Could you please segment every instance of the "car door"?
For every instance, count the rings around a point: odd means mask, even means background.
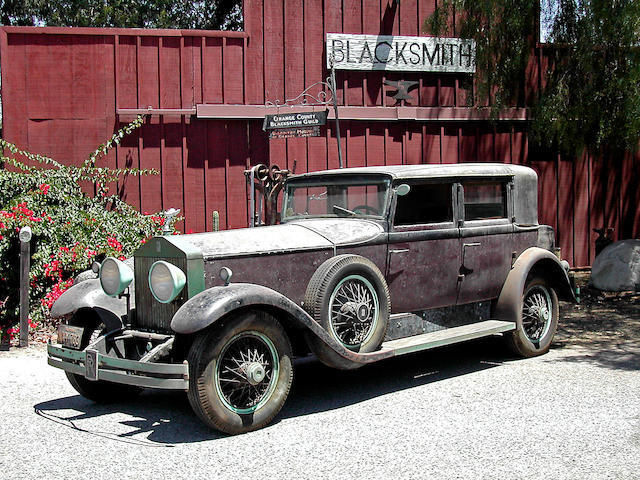
[[[472,179],[464,181],[458,187],[458,204],[462,206],[460,213],[460,244],[459,249],[461,260],[459,272],[457,304],[464,304],[497,298],[512,264],[513,236],[513,226],[512,183],[511,178],[495,178],[493,179]]]
[[[410,192],[403,196],[397,196],[389,236],[387,271],[386,279],[389,286],[393,313],[410,312],[455,304],[458,271],[457,267],[460,263],[459,233],[454,216],[455,189],[453,181],[425,182],[410,182]]]

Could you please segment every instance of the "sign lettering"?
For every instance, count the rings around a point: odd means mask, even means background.
[[[331,56],[333,55],[335,68],[346,70],[420,71],[433,72],[476,73],[475,52],[476,48],[475,41],[469,39],[453,38],[419,37],[377,35],[364,35],[327,33],[327,68],[331,68]]]

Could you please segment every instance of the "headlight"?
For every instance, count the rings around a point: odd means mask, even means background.
[[[124,291],[133,279],[134,273],[132,269],[128,267],[125,263],[112,257],[108,257],[102,262],[99,273],[100,283],[103,290],[106,294],[112,297],[116,297]]]
[[[175,266],[164,261],[157,261],[151,267],[149,273],[149,287],[154,297],[161,303],[168,303],[176,298],[183,288],[186,282],[186,277],[183,271]]]

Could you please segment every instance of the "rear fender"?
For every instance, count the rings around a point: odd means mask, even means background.
[[[566,271],[557,257],[547,250],[536,247],[531,247],[524,251],[517,259],[507,277],[502,289],[495,308],[493,318],[506,321],[515,322],[519,319],[522,313],[522,298],[527,279],[532,274],[544,278],[554,289],[561,300],[577,302]]]
[[[336,341],[310,316],[299,306],[283,295],[267,287],[254,284],[236,283],[231,285],[213,287],[194,296],[181,306],[174,316],[171,322],[171,327],[176,333],[188,335],[201,331],[219,321],[232,312],[249,307],[266,308],[287,326],[305,330],[319,339],[338,354],[346,359],[359,363],[369,362],[361,356],[345,348]]]

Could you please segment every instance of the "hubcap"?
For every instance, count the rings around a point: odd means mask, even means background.
[[[368,280],[358,275],[352,275],[343,279],[335,288],[330,298],[329,309],[331,331],[338,340],[348,348],[354,348],[365,342],[370,338],[374,331],[378,320],[379,312],[378,298],[374,288]]]
[[[548,332],[551,324],[553,306],[550,293],[546,287],[541,285],[536,285],[527,291],[523,300],[523,326],[525,334],[531,342],[536,343],[540,341]]]
[[[274,345],[269,338],[261,333],[252,331],[239,334],[234,337],[225,345],[219,358],[215,372],[215,382],[219,397],[225,406],[234,412],[242,414],[254,412],[267,402],[274,391],[278,378],[278,355]]]

